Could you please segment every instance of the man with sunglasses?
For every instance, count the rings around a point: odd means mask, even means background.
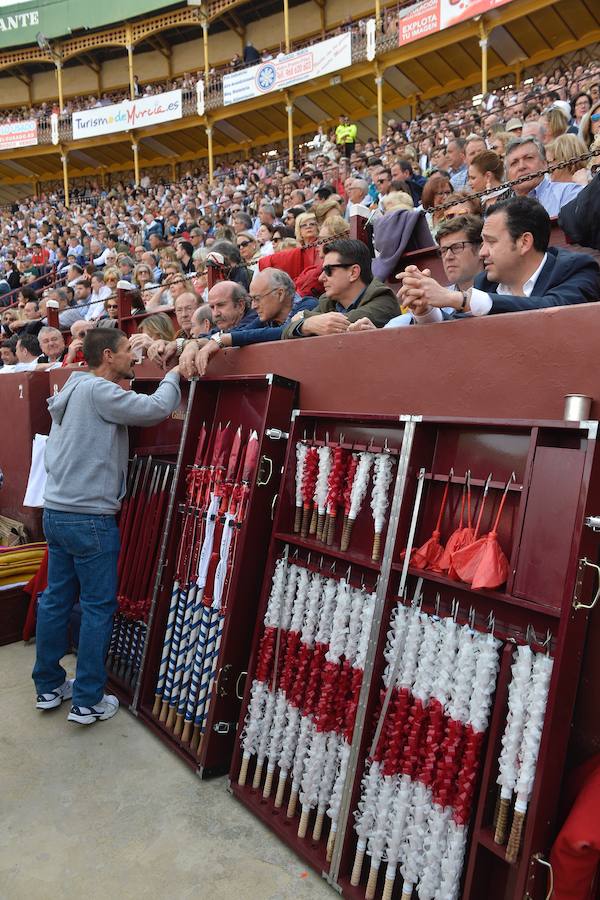
[[[330,242],[324,246],[323,269],[320,279],[325,290],[315,309],[302,311],[284,327],[282,339],[344,333],[352,328],[353,323],[366,317],[377,327],[382,327],[397,314],[396,296],[390,288],[372,276],[370,253],[365,244],[359,240],[339,239]]]

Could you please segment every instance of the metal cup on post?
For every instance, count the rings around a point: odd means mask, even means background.
[[[576,394],[566,394],[565,400],[563,417],[565,421],[572,421],[579,422],[588,420],[590,415],[592,398],[586,395]]]

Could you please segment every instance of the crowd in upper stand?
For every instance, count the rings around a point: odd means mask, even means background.
[[[600,66],[592,64],[538,76],[519,89],[509,86],[452,110],[425,114],[414,121],[389,120],[382,142],[358,139],[356,125],[343,116],[332,131],[322,130],[299,148],[293,172],[279,160],[259,159],[218,164],[210,184],[205,168],[190,169],[176,184],[153,180],[148,171],[137,189],[126,179],[106,191],[93,183],[66,209],[59,193],[30,198],[0,213],[1,317],[3,372],[82,362],[81,345],[86,329],[118,324],[117,286],[128,290],[133,312],[145,314],[131,343],[138,351],[166,366],[178,357],[184,373],[206,372],[212,357],[228,346],[427,323],[600,300],[600,274],[594,256],[551,246],[551,216],[582,245],[600,248]],[[409,250],[437,246],[424,266],[406,265],[403,255]],[[47,304],[59,309],[59,331],[47,325]],[[360,242],[349,236],[357,215],[366,225]],[[211,266],[221,279],[208,291],[208,273]],[[549,164],[566,163],[548,173]]]

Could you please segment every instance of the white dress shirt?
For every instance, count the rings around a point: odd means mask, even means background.
[[[480,316],[487,315],[491,310],[493,303],[492,295],[479,289],[473,288],[471,293],[470,306],[470,310],[473,316]],[[543,258],[540,264],[528,280],[524,283],[522,296],[530,297],[540,274],[547,260],[547,254],[544,254]],[[499,295],[511,295],[511,290],[506,284],[499,283],[496,293]]]

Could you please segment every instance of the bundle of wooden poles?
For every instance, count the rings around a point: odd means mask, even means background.
[[[121,549],[118,564],[118,599],[119,607],[114,623],[107,660],[108,672],[133,688],[137,680],[143,652],[161,541],[174,470],[173,463],[135,456],[130,462],[127,489],[120,516]]]
[[[250,429],[245,435],[240,425],[236,430],[228,423],[214,426],[209,436],[204,425],[199,436],[194,465],[187,472],[185,501],[180,508],[181,522],[177,561],[155,691],[153,714],[169,731],[194,753],[199,752],[210,709],[227,611],[228,590],[235,563],[238,537],[246,516],[251,485],[257,465],[259,443],[257,433]]]

